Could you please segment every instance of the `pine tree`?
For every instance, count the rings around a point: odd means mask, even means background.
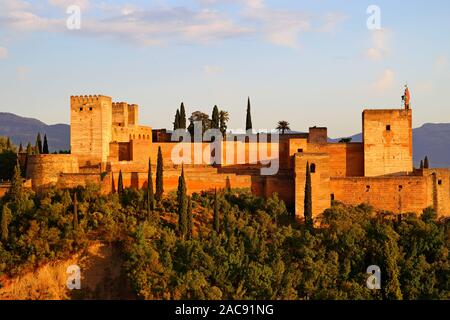
[[[163,160],[161,147],[159,145],[158,150],[157,166],[156,179],[156,188],[155,197],[156,201],[161,202],[164,191],[163,184]]]
[[[123,181],[122,172],[120,169],[119,173],[118,182],[118,186],[117,190],[120,198],[123,194],[124,189],[123,185]]]
[[[43,152],[43,154],[49,154],[49,150],[47,138],[46,133],[44,136]]]
[[[73,228],[75,231],[78,230],[78,224],[79,226],[78,217],[78,203],[77,194],[75,191],[74,195],[73,204]]]
[[[215,189],[214,198],[214,207],[213,220],[213,228],[216,233],[219,233],[220,226],[219,213],[219,205],[218,198],[217,189]]]
[[[179,109],[177,109],[173,125],[174,130],[176,130],[180,128],[180,113]]]
[[[10,208],[9,209],[8,204],[4,204],[2,209],[1,216],[1,223],[0,221],[1,227],[1,240],[4,244],[8,241],[9,235],[9,225],[11,221],[12,215]]]
[[[187,234],[188,230],[187,208],[187,204],[186,185],[184,175],[184,168],[183,166],[182,171],[180,177],[179,177],[177,194],[178,206],[178,214],[179,218],[178,227],[179,233],[182,238],[185,238]]]
[[[23,147],[22,142],[20,142],[19,149],[19,153],[23,153]]]
[[[424,162],[424,167],[425,169],[429,169],[429,160],[427,156],[426,155]]]
[[[424,169],[424,162],[425,161],[421,160],[420,165],[420,169]]]
[[[250,98],[248,98],[247,110],[246,121],[246,130],[250,130],[253,129],[251,115],[251,109]]]
[[[215,105],[213,109],[211,121],[211,128],[214,129],[219,129],[220,125],[220,121],[219,112],[217,105]]]
[[[36,140],[35,149],[35,153],[37,154],[41,154],[43,153],[42,142],[40,133],[38,133]]]
[[[180,115],[179,128],[181,129],[185,129],[187,128],[186,113],[184,105],[184,104],[182,101],[180,108]]]
[[[311,176],[309,162],[307,162],[306,167],[306,178],[305,187],[304,208],[304,213],[305,223],[308,229],[312,230],[313,225],[312,214],[312,195]]]
[[[188,197],[187,214],[187,221],[188,219],[187,228],[187,233],[188,239],[192,239],[193,237],[193,217],[192,206],[192,202],[191,197]]]
[[[148,166],[148,170],[147,189],[147,207],[148,213],[154,211],[154,203],[155,201],[154,196],[153,183],[151,165],[151,159],[149,158]]]

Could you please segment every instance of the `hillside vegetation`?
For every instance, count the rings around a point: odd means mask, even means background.
[[[55,261],[66,261],[87,250],[96,241],[118,247],[120,269],[127,279],[98,280],[96,287],[112,294],[105,298],[134,297],[149,299],[450,299],[449,220],[437,219],[433,210],[429,209],[419,216],[411,214],[398,217],[392,214],[378,212],[365,205],[350,207],[337,203],[320,217],[320,226],[308,231],[300,221],[296,221],[276,195],[266,200],[256,197],[246,190],[225,190],[218,192],[218,222],[214,218],[214,192],[206,192],[191,195],[192,215],[191,231],[186,237],[179,233],[177,196],[173,193],[165,195],[152,213],[147,210],[144,190],[124,189],[121,194],[101,195],[95,186],[70,190],[50,190],[38,195],[13,184],[11,190],[1,201],[0,279],[6,287],[14,277],[23,276]],[[366,288],[366,268],[371,265],[379,265],[382,271],[382,290],[371,291]],[[59,298],[89,298],[106,297],[102,294],[73,292],[67,296],[54,294]],[[132,295],[118,293],[124,282],[132,287]],[[31,296],[25,298],[50,298]]]

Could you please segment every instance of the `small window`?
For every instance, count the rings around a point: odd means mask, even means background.
[[[298,149],[298,153],[303,153],[303,149]]]
[[[399,185],[398,189],[400,190],[398,191],[402,191],[403,187],[402,185]]]
[[[83,111],[83,108],[81,107],[78,109],[81,111]]]
[[[94,109],[91,107],[89,107],[89,111],[92,111]]]
[[[311,173],[315,173],[316,171],[316,166],[313,162],[310,167],[310,171]]]
[[[369,192],[371,187],[369,186],[371,185],[367,185],[366,188],[366,192]]]
[[[442,185],[442,180],[438,180],[438,185]]]
[[[391,125],[387,125],[386,127],[386,131],[391,131]]]

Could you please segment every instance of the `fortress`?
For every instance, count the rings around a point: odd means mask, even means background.
[[[353,205],[366,203],[378,209],[398,213],[419,212],[428,207],[434,207],[440,216],[450,215],[450,169],[414,169],[412,154],[412,112],[407,102],[403,109],[374,110],[363,110],[362,117],[363,143],[328,143],[327,128],[312,127],[306,134],[281,135],[278,142],[261,142],[227,141],[221,142],[221,158],[243,149],[246,161],[224,161],[219,165],[202,164],[184,165],[187,188],[190,193],[215,188],[247,188],[257,195],[267,197],[276,193],[292,207],[299,218],[303,218],[304,194],[307,162],[311,170],[313,215],[317,216],[332,205],[333,200]],[[116,104],[108,96],[71,96],[71,155],[28,155],[26,175],[33,189],[38,190],[54,185],[61,188],[70,188],[91,183],[98,184],[103,192],[108,193],[114,190],[118,180],[119,171],[122,171],[124,187],[141,188],[147,186],[147,164],[150,157],[156,173],[157,153],[160,146],[164,160],[164,192],[176,190],[181,166],[172,161],[172,151],[180,142],[163,142],[158,131],[139,125],[138,106],[121,102]],[[261,176],[260,171],[263,160],[276,159],[279,163],[279,170],[275,175]],[[264,144],[277,151],[262,157],[258,151]],[[211,143],[201,142],[198,147],[205,153],[210,153]],[[194,143],[186,142],[189,149],[194,147]]]

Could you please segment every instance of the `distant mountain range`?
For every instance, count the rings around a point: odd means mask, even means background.
[[[64,124],[48,125],[36,119],[21,117],[14,114],[0,112],[0,136],[9,136],[17,146],[21,141],[25,149],[28,142],[35,144],[36,136],[39,131],[42,135],[47,134],[50,151],[70,150],[70,125]],[[414,143],[413,150],[414,164],[418,165],[425,156],[428,156],[432,167],[450,167],[450,123],[431,124],[429,123],[413,130],[413,139]],[[362,142],[362,134],[357,134],[351,137],[353,142]],[[331,142],[336,142],[341,139],[330,139]]]
[[[36,119],[23,117],[13,114],[0,112],[0,136],[5,136],[10,137],[14,144],[18,145],[22,142],[24,149],[29,141],[33,146],[35,144],[37,133],[40,132],[43,140],[45,133],[47,136],[50,152],[62,150],[70,150],[70,125],[64,124],[48,125]]]

